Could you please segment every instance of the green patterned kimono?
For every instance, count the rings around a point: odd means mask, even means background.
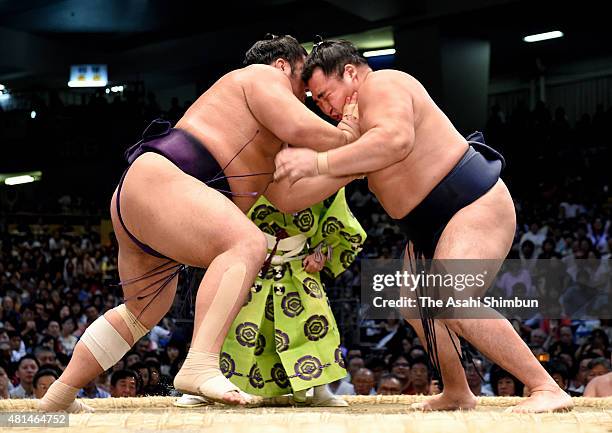
[[[347,375],[341,355],[339,331],[318,273],[310,274],[303,269],[302,258],[316,250],[328,257],[323,271],[335,278],[351,265],[365,240],[366,234],[349,209],[345,197],[345,190],[341,190],[323,202],[295,214],[282,214],[263,195],[252,207],[247,216],[268,236],[269,253],[274,250],[274,260],[264,276],[260,274],[250,292],[246,302],[230,328],[222,349],[220,364],[223,374],[244,391],[255,395],[266,396],[282,395],[329,383]],[[291,252],[283,251],[283,244],[290,245]]]

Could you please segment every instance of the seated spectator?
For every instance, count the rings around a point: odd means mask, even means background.
[[[47,391],[51,384],[57,380],[59,376],[55,370],[51,369],[40,369],[35,375],[33,379],[33,384],[34,394],[35,398],[39,399],[43,397]]]
[[[47,328],[45,334],[53,337],[56,339],[60,337],[61,335],[61,331],[60,326],[58,322],[54,320],[50,320],[47,326]]]
[[[366,368],[370,369],[374,374],[376,383],[378,383],[383,375],[388,372],[387,365],[382,357],[374,355],[375,356],[369,356],[366,364]]]
[[[402,394],[417,395],[430,395],[430,381],[431,377],[428,360],[424,357],[413,359],[410,366],[410,375],[409,373],[410,382],[408,388],[404,389]]]
[[[588,365],[595,356],[590,355],[586,355],[579,359],[574,377],[569,383],[568,390],[574,395],[582,395],[584,391],[587,382],[587,378],[589,371]]]
[[[19,321],[19,314],[15,311],[15,307],[13,298],[7,295],[3,297],[2,304],[2,309],[0,312],[0,318],[7,328],[10,323],[14,329],[16,327]]]
[[[372,371],[366,368],[360,368],[353,376],[351,381],[354,389],[353,395],[375,395],[376,393],[374,386],[375,386],[375,380],[374,375]]]
[[[523,396],[524,384],[519,381],[513,375],[496,365],[494,365],[491,370],[490,377],[491,386],[493,391],[496,396]]]
[[[141,396],[145,395],[145,389],[149,384],[150,373],[148,368],[143,362],[138,362],[131,365],[129,368],[139,374],[139,387],[137,391],[137,395]]]
[[[75,346],[79,339],[73,334],[76,329],[76,325],[74,319],[71,317],[65,317],[61,323],[61,334],[58,340],[62,346],[66,355],[71,356]]]
[[[88,305],[85,309],[85,315],[87,319],[87,323],[91,324],[94,321],[100,316],[99,311],[95,305]]]
[[[71,304],[71,313],[73,317],[77,320],[77,324],[81,333],[84,331],[87,320],[87,316],[83,312],[81,303],[76,300]]]
[[[112,397],[135,397],[137,392],[137,386],[139,378],[137,373],[131,370],[120,370],[112,373],[111,382],[110,392]]]
[[[109,393],[98,386],[97,386],[96,382],[97,378],[88,383],[78,392],[77,396],[81,398],[106,398],[111,397]]]
[[[509,260],[506,263],[506,271],[502,273],[496,281],[496,285],[501,291],[501,295],[507,298],[511,298],[516,295],[514,292],[514,288],[517,284],[522,283],[526,289],[528,295],[531,296],[535,294],[531,276],[528,270],[522,267],[517,255],[511,253],[508,257]]]
[[[57,367],[57,360],[56,353],[52,350],[47,347],[43,346],[39,346],[34,349],[34,354],[40,366],[45,365],[53,365]]]
[[[131,369],[132,365],[142,362],[142,359],[139,353],[132,351],[131,351],[126,354],[124,358],[125,360],[125,365],[127,369]]]
[[[587,386],[590,381],[597,377],[605,375],[610,372],[611,368],[610,361],[602,357],[597,358],[593,359],[589,362],[588,367],[589,370],[587,374]]]
[[[350,382],[354,374],[360,369],[365,367],[365,363],[363,358],[359,356],[354,356],[356,357],[348,358],[348,362],[347,369],[348,375],[343,379],[346,383]]]
[[[425,357],[427,356],[426,352],[424,348],[420,343],[417,336],[414,340],[413,345],[408,354],[410,359],[415,359]]]
[[[44,301],[40,300],[36,300],[34,303],[35,318],[36,328],[38,330],[46,330],[51,319],[51,313],[45,307]],[[48,295],[48,291],[44,290],[45,295]],[[41,298],[43,295],[41,293]]]
[[[170,340],[162,355],[161,373],[167,376],[171,376],[171,371],[176,369],[179,360],[184,359],[186,351],[185,348],[185,344],[178,339],[174,338]]]
[[[9,349],[10,347],[10,339],[11,341],[9,334],[10,331],[3,327],[0,327],[0,344],[4,344],[2,343],[9,345]]]
[[[9,399],[10,397],[10,391],[12,390],[12,386],[8,377],[6,370],[1,366],[0,367],[0,399]]]
[[[588,235],[587,235],[593,246],[596,249],[601,253],[606,253],[608,246],[608,235],[611,225],[611,221],[606,219],[605,225],[601,218],[596,218],[593,224],[588,224],[587,227],[588,231]]]
[[[563,311],[565,315],[571,318],[580,318],[587,317],[588,308],[595,298],[597,293],[596,289],[590,285],[590,277],[588,272],[584,269],[577,270],[575,282],[566,289],[559,299],[560,304],[563,306]]]
[[[533,221],[530,225],[529,231],[524,234],[521,238],[519,244],[521,246],[527,241],[531,241],[535,248],[535,254],[536,256],[540,254],[540,249],[544,241],[545,241],[548,230],[548,227],[544,226],[545,227],[540,228],[540,223],[537,221]]]
[[[553,238],[547,238],[542,245],[542,250],[538,257],[539,260],[557,258],[561,258],[561,255],[555,251],[556,244]]]
[[[409,353],[412,348],[412,341],[408,338],[404,338],[401,343],[402,343],[402,349],[403,353]]]
[[[16,362],[23,357],[26,353],[26,349],[25,344],[22,339],[19,331],[13,330],[12,331],[8,331],[8,335],[10,339],[11,353],[11,361]]]
[[[568,192],[567,196],[567,200],[560,203],[559,207],[563,210],[563,217],[566,218],[571,219],[575,218],[586,211],[586,208],[581,204],[577,203],[574,199],[572,194]]]
[[[526,240],[521,243],[519,257],[520,255],[521,265],[522,267],[530,271],[533,269],[536,263],[537,256],[535,252],[535,247],[534,243],[530,240]]]
[[[392,375],[400,382],[401,387],[400,394],[406,394],[410,383],[410,362],[406,356],[402,355],[397,356],[393,357],[389,360],[390,370]]]
[[[529,344],[536,347],[542,347],[545,351],[549,343],[550,338],[545,331],[539,328],[535,328],[537,329],[532,330],[530,334],[530,339]]]
[[[160,363],[159,362],[159,358],[156,352],[154,351],[150,351],[152,352],[148,352],[143,360],[143,363],[147,364],[150,362]]]
[[[576,352],[576,357],[581,357],[585,354],[593,355],[592,358],[602,357],[607,358],[608,356],[607,349],[609,345],[608,337],[606,333],[601,330],[602,329],[597,328],[592,330],[589,334],[584,344],[582,344]]]
[[[609,344],[609,339],[606,333],[602,329],[598,328],[599,329],[594,329],[591,333],[589,340],[592,346],[591,350],[596,349],[602,350],[603,354],[608,350]]]
[[[561,353],[556,357],[567,366],[568,370],[570,373],[570,379],[571,379],[573,372],[575,368],[575,364],[574,359],[572,354],[566,353]],[[571,382],[571,381],[572,380],[568,381],[568,387]]]
[[[482,359],[473,357],[471,362],[466,362],[465,369],[466,376],[468,384],[472,393],[476,396],[492,396],[493,394],[492,390],[487,386],[483,386],[484,368]]]
[[[396,377],[391,374],[387,374],[382,376],[379,382],[377,389],[377,395],[400,395],[402,390],[402,385],[400,381]]]
[[[0,366],[5,366],[5,368],[9,368],[7,367],[12,364],[11,357],[11,349],[9,343],[0,341]]]
[[[48,335],[44,335],[40,341],[39,346],[44,347],[56,353],[57,353],[58,342],[57,341],[54,337]]]
[[[19,380],[19,385],[10,392],[10,398],[34,398],[33,379],[39,368],[39,364],[36,358],[32,355],[27,354],[18,361],[16,375]]]
[[[164,396],[169,394],[169,387],[167,377],[161,375],[160,369],[160,365],[158,361],[146,361],[146,365],[149,370],[149,381],[148,386],[145,387],[145,395]]]
[[[170,338],[171,338],[172,332],[162,326],[156,325],[151,330],[148,336],[151,342],[150,350],[157,350],[160,346],[164,348]],[[164,318],[164,323],[170,324],[172,323],[171,319]]]
[[[140,355],[140,361],[143,362],[146,356],[151,350],[151,341],[147,334],[139,340],[136,343],[133,348],[133,351]]]
[[[569,354],[573,355],[576,351],[579,346],[574,343],[573,336],[573,332],[571,326],[561,326],[559,333],[559,340],[551,345],[549,350],[552,356],[558,356],[563,353]]]
[[[31,348],[36,344],[38,340],[37,329],[37,325],[34,319],[34,311],[30,305],[25,304],[21,306],[20,313],[21,311],[19,326],[18,324],[17,329],[21,329],[20,334],[25,344],[26,348]]]

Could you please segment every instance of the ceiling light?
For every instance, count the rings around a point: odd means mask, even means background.
[[[367,58],[370,57],[375,57],[379,56],[392,55],[396,53],[396,50],[393,48],[388,48],[390,49],[385,49],[369,51],[364,51],[363,56]]]
[[[107,81],[103,80],[72,80],[68,82],[68,86],[73,88],[76,87],[103,87],[107,85]]]
[[[541,41],[551,39],[563,37],[565,35],[560,31],[553,31],[549,32],[543,33],[538,34],[530,35],[523,38],[524,41],[529,43]]]
[[[36,181],[34,177],[29,175],[21,175],[23,176],[18,176],[6,178],[5,180],[5,184],[8,185],[15,185],[28,183]]]

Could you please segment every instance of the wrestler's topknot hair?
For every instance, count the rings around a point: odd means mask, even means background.
[[[321,68],[325,75],[329,76],[334,74],[340,76],[343,74],[345,65],[349,64],[358,65],[366,65],[367,61],[359,51],[356,46],[349,41],[345,40],[330,40],[324,41],[319,35],[315,39],[315,44],[305,63],[302,75],[303,80],[306,82],[311,78],[313,73],[316,68]]]
[[[289,35],[279,36],[267,33],[263,40],[258,41],[246,52],[243,64],[246,66],[254,64],[264,64],[269,65],[279,58],[286,59],[293,69],[298,61],[302,61],[307,54],[307,52],[299,43],[295,38]]]

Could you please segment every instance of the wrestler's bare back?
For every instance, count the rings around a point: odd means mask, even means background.
[[[232,176],[257,173],[271,173],[265,175],[228,179],[232,190],[239,193],[250,192],[262,193],[271,180],[274,169],[274,157],[281,148],[282,141],[275,136],[256,119],[248,106],[244,87],[250,80],[259,80],[262,73],[261,65],[257,65],[233,71],[220,78],[217,82],[198,98],[179,121],[175,127],[185,130],[197,138],[215,158],[221,167],[225,167],[248,141],[252,140],[229,165],[225,171],[226,176]],[[245,214],[258,197],[246,197],[234,196],[233,201]],[[288,79],[286,88],[291,89]],[[279,80],[283,80],[283,76],[279,74]]]
[[[467,142],[455,128],[447,117],[437,106],[420,83],[408,74],[392,70],[383,70],[370,73],[359,89],[360,126],[363,134],[380,122],[377,113],[377,105],[384,103],[381,94],[394,94],[394,100],[390,103],[402,103],[412,101],[412,119],[399,119],[398,127],[414,128],[414,137],[413,144],[406,158],[390,166],[367,174],[369,188],[376,196],[390,216],[397,219],[402,218],[424,199],[427,195],[458,162],[467,149]]]

